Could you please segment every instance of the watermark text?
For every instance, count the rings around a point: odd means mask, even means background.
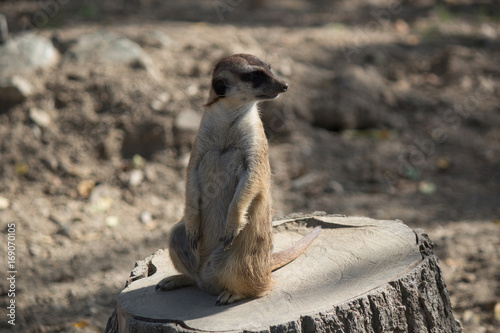
[[[8,289],[7,294],[9,301],[8,300],[7,311],[8,323],[15,326],[16,316],[16,278],[17,274],[16,257],[16,227],[15,223],[11,223],[7,225],[7,273]]]

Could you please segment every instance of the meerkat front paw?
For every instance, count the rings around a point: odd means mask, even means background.
[[[219,240],[223,242],[224,250],[227,251],[232,245],[233,241],[236,236],[236,233],[232,234],[227,234],[222,238]]]
[[[219,241],[223,242],[224,250],[228,250],[232,245],[234,240],[245,226],[248,222],[247,217],[236,217],[234,218],[228,217],[226,225],[225,235]]]
[[[235,293],[229,292],[231,291],[226,290],[219,295],[217,300],[216,305],[220,306],[221,305],[225,305],[230,304],[242,299],[243,297],[240,295]]]

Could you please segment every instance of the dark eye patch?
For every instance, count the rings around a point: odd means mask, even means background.
[[[257,87],[264,83],[268,79],[268,75],[262,71],[253,71],[253,72],[241,74],[240,76],[241,80],[247,82],[251,82],[255,88],[256,87]]]

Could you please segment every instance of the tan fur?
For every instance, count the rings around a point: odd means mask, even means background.
[[[272,286],[271,272],[273,267],[272,250],[271,195],[270,191],[271,179],[267,141],[257,107],[257,101],[275,98],[287,89],[288,85],[273,75],[268,64],[251,55],[240,54],[221,59],[214,68],[210,95],[193,148],[187,171],[185,215],[182,220],[173,228],[169,243],[170,254],[175,267],[182,274],[164,279],[158,284],[157,289],[169,290],[188,285],[194,284],[211,294],[219,294],[217,304],[228,304],[243,298],[261,296]]]

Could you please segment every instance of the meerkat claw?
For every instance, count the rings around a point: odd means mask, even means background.
[[[189,245],[192,250],[196,250],[198,245],[198,233],[196,232],[187,232],[187,241]]]
[[[196,250],[197,248],[197,242],[198,242],[197,238],[189,238],[188,241],[191,248],[191,249]]]
[[[235,294],[231,292],[226,290],[227,291],[222,292],[218,297],[216,304],[218,306],[231,304],[243,298],[243,297],[238,294]]]
[[[232,297],[232,294],[229,294],[228,292],[224,292],[220,294],[217,300],[216,305],[220,306],[222,305],[226,305],[231,303],[230,301]]]
[[[227,237],[229,236],[224,237],[222,240],[224,246],[224,250],[227,251],[232,245],[233,241],[235,237],[234,235],[230,235],[232,236]]]

